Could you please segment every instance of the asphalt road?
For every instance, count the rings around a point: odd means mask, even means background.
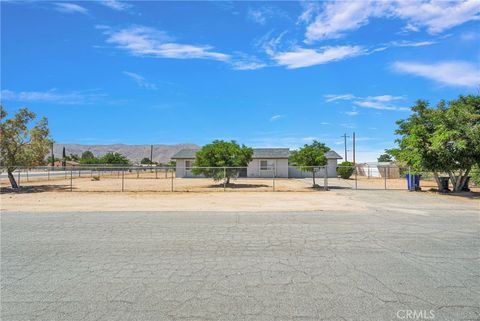
[[[373,210],[366,213],[338,212],[260,213],[125,213],[71,213],[57,214],[3,213],[1,219],[1,319],[6,321],[25,320],[253,320],[363,320],[367,321],[412,320],[415,312],[416,320],[480,320],[479,251],[480,247],[478,213],[475,207],[448,206],[406,212]]]

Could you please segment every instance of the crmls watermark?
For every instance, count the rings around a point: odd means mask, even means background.
[[[435,314],[433,310],[398,310],[396,313],[397,318],[401,320],[431,320],[435,319]]]

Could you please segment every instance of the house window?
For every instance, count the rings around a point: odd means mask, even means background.
[[[191,170],[192,166],[192,161],[190,160],[185,160],[185,169],[187,170]]]
[[[273,170],[275,165],[273,160],[260,160],[260,170],[264,171],[269,170]]]

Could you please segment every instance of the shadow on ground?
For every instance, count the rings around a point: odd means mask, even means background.
[[[15,193],[13,194],[32,193],[50,192],[55,191],[70,191],[70,186],[68,185],[39,185],[37,186],[20,186],[20,187],[16,189],[9,187],[4,187],[0,188],[0,193],[2,194]]]
[[[235,189],[252,188],[270,187],[273,187],[266,184],[240,184],[230,183],[225,185],[226,188]],[[210,188],[222,188],[224,187],[223,183],[219,184],[214,184],[207,186]]]

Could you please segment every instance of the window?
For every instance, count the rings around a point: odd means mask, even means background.
[[[192,166],[192,161],[190,160],[185,160],[185,169],[187,170],[191,170]]]
[[[274,161],[272,160],[260,160],[260,170],[266,171],[267,170],[273,170],[275,166]]]

